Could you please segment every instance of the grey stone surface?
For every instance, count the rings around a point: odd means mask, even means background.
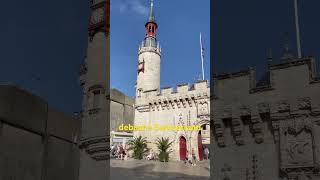
[[[47,103],[42,99],[24,90],[13,85],[0,85],[0,119],[10,124],[14,124],[14,125],[23,127],[30,130],[35,131],[39,133],[44,133],[45,131],[47,116]]]
[[[46,161],[46,172],[45,179],[48,180],[58,180],[62,179],[71,180],[76,180],[78,179],[79,163],[79,151],[77,145],[76,145],[54,137],[50,137],[48,141],[48,151]]]
[[[320,179],[319,168],[319,155],[320,115],[319,111],[320,99],[320,83],[313,70],[315,66],[315,61],[312,57],[303,59],[293,60],[268,66],[269,77],[270,81],[259,87],[255,78],[255,70],[251,69],[244,71],[215,76],[214,81],[214,98],[212,102],[211,112],[213,119],[212,124],[214,125],[212,142],[213,158],[211,175],[213,179],[226,179],[249,180],[254,179],[265,180],[302,179],[306,178],[316,180]]]
[[[75,141],[77,136],[72,135],[80,131],[79,126],[79,120],[53,109],[48,110],[46,102],[24,90],[11,85],[2,85],[0,88],[0,106],[3,107],[9,106],[10,108],[0,112],[0,180],[10,180],[14,179],[33,180],[52,180],[56,179],[63,180],[74,180],[78,179],[79,160],[79,151]]]
[[[14,179],[33,180],[41,180],[42,173],[43,169],[42,162],[43,158],[44,148],[41,136],[9,125],[4,124],[1,130],[0,141],[0,180],[10,180]]]
[[[111,98],[110,107],[110,131],[117,131],[119,126],[122,124],[129,124],[133,125],[134,123],[134,99],[130,97],[127,96],[120,91],[116,89],[111,89],[111,95],[110,100]]]
[[[121,104],[125,104],[125,100],[126,98],[125,94],[124,94],[120,91],[116,89],[111,89],[110,94],[110,99],[113,101],[117,102]]]
[[[75,119],[53,108],[49,107],[48,112],[48,123],[47,121],[48,128],[47,130],[50,135],[57,137],[62,138],[69,141],[73,141],[77,140],[80,135],[80,130],[81,122],[79,119]]]

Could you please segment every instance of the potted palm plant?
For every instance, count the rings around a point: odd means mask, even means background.
[[[163,138],[163,136],[160,140],[160,138],[157,139],[156,144],[158,148],[159,152],[159,156],[158,157],[161,162],[168,162],[169,160],[169,153],[168,151],[171,146],[173,142],[174,141],[170,142],[169,139],[170,138]]]
[[[129,147],[128,150],[133,150],[133,158],[135,159],[139,159],[139,160],[143,159],[143,158],[145,154],[148,150],[147,146],[147,142],[146,138],[144,138],[141,136],[137,137],[135,137],[131,140],[128,143]]]

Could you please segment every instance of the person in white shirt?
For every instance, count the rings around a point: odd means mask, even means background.
[[[148,160],[154,160],[154,155],[152,150],[151,148],[149,155],[147,157]]]
[[[204,150],[204,152],[207,160],[208,158],[209,160],[209,149],[206,147]]]

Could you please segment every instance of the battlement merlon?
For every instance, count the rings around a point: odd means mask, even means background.
[[[162,95],[168,96],[169,95],[178,93],[179,94],[185,94],[198,91],[209,91],[209,85],[207,80],[200,80],[202,81],[198,81],[193,84],[189,85],[188,83],[182,83],[177,85],[175,89],[177,90],[174,90],[174,87],[165,87],[161,89],[160,97]]]
[[[215,96],[219,97],[224,91],[229,93],[228,89],[237,89],[237,93],[243,93],[247,94],[258,93],[278,89],[284,88],[284,84],[287,84],[287,88],[291,88],[288,86],[292,86],[292,89],[296,89],[296,85],[301,87],[320,82],[320,78],[316,75],[316,66],[315,59],[309,56],[308,58],[271,65],[269,65],[268,69],[265,75],[265,83],[258,83],[262,81],[261,79],[257,80],[256,77],[256,72],[255,68],[249,68],[238,72],[226,73],[214,76],[214,84]],[[287,81],[291,81],[293,77],[297,77],[294,83],[284,83]],[[297,73],[300,76],[296,76]]]
[[[173,87],[168,87],[162,88],[160,92],[157,90],[145,91],[141,97],[137,99],[137,103],[141,105],[142,104],[152,104],[156,103],[157,104],[174,102],[187,101],[193,101],[199,99],[207,99],[209,102],[210,93],[210,89],[207,80],[203,80],[195,82],[190,87],[188,83],[178,84],[175,91]]]

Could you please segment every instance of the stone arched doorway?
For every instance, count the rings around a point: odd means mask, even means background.
[[[186,140],[182,135],[179,140],[179,144],[180,150],[179,148],[180,156],[180,160],[184,161],[185,159],[186,161],[186,153],[187,149]]]
[[[202,140],[201,131],[199,131],[198,136],[198,149],[199,157],[199,161],[202,161],[203,159],[204,152],[203,147]]]

